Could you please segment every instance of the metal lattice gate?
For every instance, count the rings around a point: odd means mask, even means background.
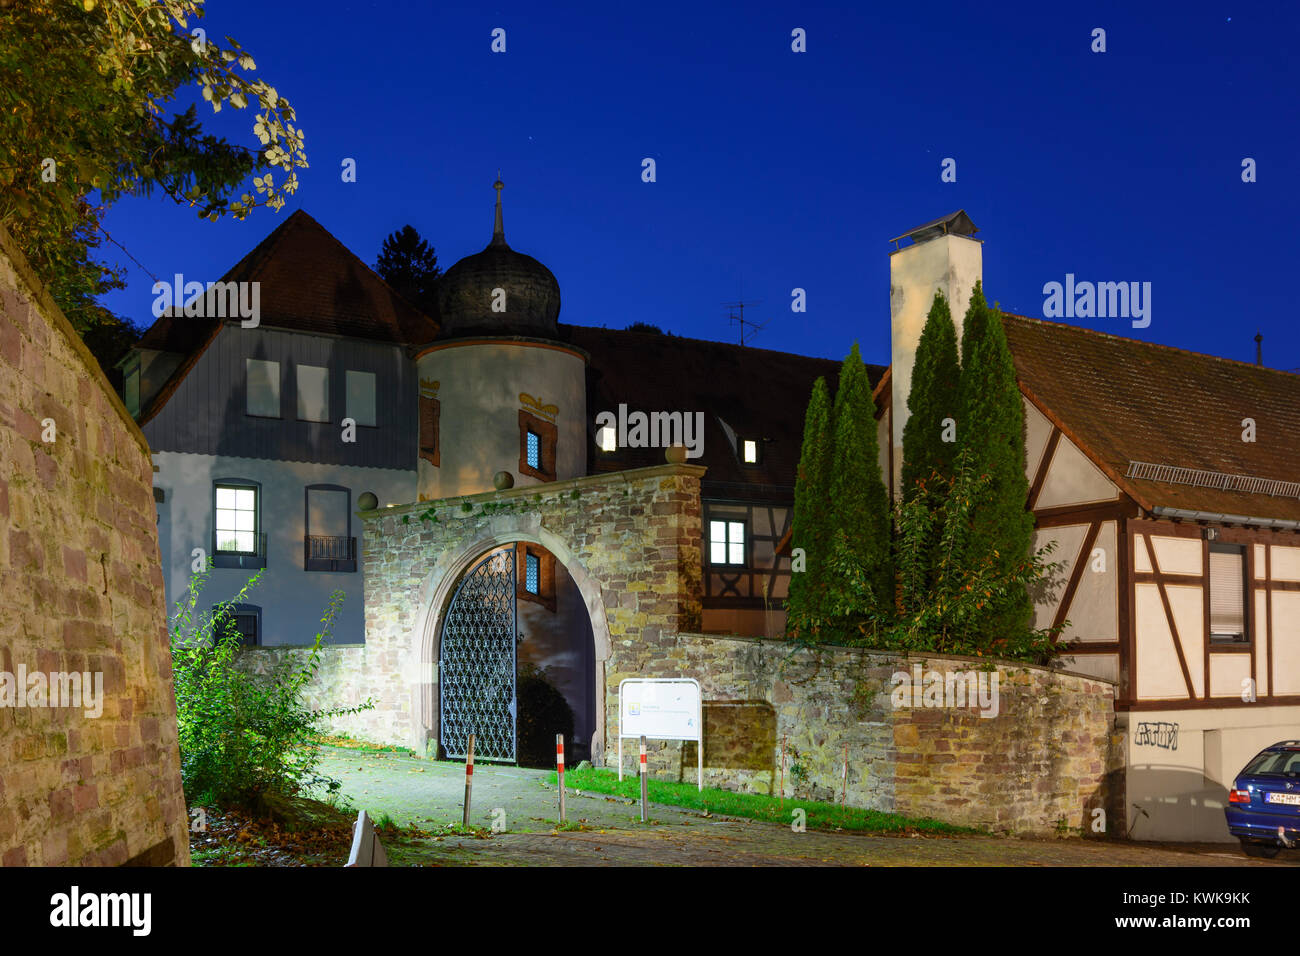
[[[490,553],[463,578],[452,597],[442,628],[439,659],[440,742],[447,757],[465,757],[469,733],[474,733],[476,759],[516,761],[516,671],[517,633],[515,549],[511,547]]]

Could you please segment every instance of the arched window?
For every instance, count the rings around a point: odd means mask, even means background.
[[[351,535],[351,517],[350,488],[331,484],[313,484],[304,488],[304,571],[355,572],[357,568],[356,553],[356,538]]]

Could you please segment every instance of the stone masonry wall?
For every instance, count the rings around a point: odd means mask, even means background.
[[[188,827],[180,777],[175,708],[148,446],[96,363],[0,228],[0,572],[0,865],[189,864]],[[15,706],[20,692],[26,704],[40,703],[34,684],[15,686],[22,673],[78,672],[103,675],[102,714],[88,717],[86,707],[48,706]]]
[[[367,660],[386,661],[387,686],[373,688],[383,706],[360,719],[384,733],[383,739],[429,753],[437,740],[437,629],[459,575],[475,560],[498,545],[520,540],[539,542],[566,568],[586,602],[594,634],[598,676],[602,660],[620,658],[663,636],[698,629],[701,621],[700,466],[664,465],[430,502],[422,502],[363,513]],[[593,752],[610,737],[616,716],[606,691],[603,730]]]
[[[681,633],[648,641],[609,669],[606,686],[616,687],[623,677],[695,677],[702,686],[706,785],[771,794],[780,791],[782,745],[785,749],[784,796],[838,802],[847,745],[847,804],[994,830],[1045,833],[1064,825],[1090,833],[1094,807],[1111,813],[1109,772],[1121,741],[1115,737],[1114,685],[1102,680],[1030,666],[998,664],[997,716],[983,717],[977,707],[893,706],[894,673],[906,672],[912,685],[918,664],[923,678],[915,693],[920,700],[926,673],[968,673],[989,665],[975,658],[901,656],[841,648],[798,650],[782,642]],[[650,770],[658,775],[694,782],[697,762],[694,744],[651,742]],[[610,751],[606,763],[616,765],[616,756]]]
[[[315,678],[303,689],[303,701],[309,708],[318,710],[357,707],[369,700],[376,704],[373,709],[329,719],[324,725],[332,731],[361,740],[405,744],[404,740],[392,740],[391,726],[394,714],[409,711],[409,695],[403,693],[390,675],[400,673],[395,651],[372,650],[365,645],[324,645]],[[280,667],[297,669],[306,664],[311,648],[288,646],[243,647],[236,666],[250,673],[267,676]]]

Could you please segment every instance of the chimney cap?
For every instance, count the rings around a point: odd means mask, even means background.
[[[963,208],[949,214],[916,227],[888,241],[895,243],[896,248],[901,240],[910,238],[915,245],[939,236],[949,234],[970,237],[978,230]]]

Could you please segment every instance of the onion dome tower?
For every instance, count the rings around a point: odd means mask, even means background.
[[[440,333],[416,356],[419,379],[419,484],[421,500],[433,500],[494,490],[500,472],[509,472],[518,487],[585,475],[590,439],[586,423],[586,353],[559,339],[560,286],[552,272],[537,259],[512,249],[505,240],[502,204],[503,181],[497,176],[493,235],[486,249],[457,261],[439,280]]]
[[[439,282],[439,303],[443,338],[454,338],[472,334],[509,334],[556,339],[560,300],[560,285],[549,269],[533,257],[514,251],[505,241],[501,195],[504,184],[499,177],[493,185],[497,193],[493,236],[487,247],[480,252],[460,260],[443,275]]]

